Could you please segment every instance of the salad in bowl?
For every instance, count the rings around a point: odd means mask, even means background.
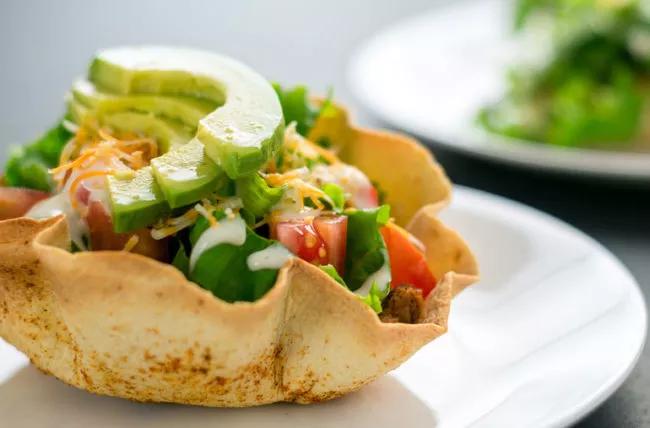
[[[96,54],[85,77],[74,82],[66,98],[66,116],[32,144],[14,149],[5,168],[0,203],[0,336],[26,354],[37,367],[71,385],[96,393],[136,400],[233,407],[288,401],[307,403],[330,399],[355,390],[402,363],[419,348],[445,332],[452,297],[478,278],[477,264],[465,241],[436,217],[452,195],[449,181],[430,153],[412,139],[395,134],[350,126],[345,110],[328,98],[311,98],[303,86],[287,89],[271,83],[241,62],[216,54],[184,48],[145,46],[108,49]]]

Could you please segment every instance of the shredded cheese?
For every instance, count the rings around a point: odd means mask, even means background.
[[[133,250],[135,246],[139,243],[140,238],[136,235],[132,235],[125,244],[123,251],[129,252]]]
[[[79,186],[83,180],[93,177],[110,175],[114,174],[114,170],[108,169],[110,170],[101,170],[87,171],[81,174],[74,179],[69,188],[69,193],[71,201],[72,206],[76,209],[77,203],[76,192]]]
[[[59,166],[50,170],[49,173],[55,175],[64,172],[71,169],[82,167],[85,161],[89,160],[95,156],[95,153],[92,151],[85,152],[75,159],[67,163],[59,165]]]
[[[106,129],[100,129],[95,121],[86,120],[82,125],[77,127],[75,136],[69,140],[63,149],[59,158],[59,165],[49,171],[57,182],[59,190],[64,188],[69,180],[73,177],[68,189],[72,208],[79,209],[76,193],[80,184],[85,180],[94,177],[110,175],[118,175],[125,178],[133,177],[134,171],[146,166],[152,158],[158,156],[158,146],[152,138],[139,138],[135,133],[125,133],[119,138],[111,133]]]
[[[218,226],[218,222],[217,221],[211,213],[201,204],[196,204],[194,208],[197,212],[203,216],[210,224],[210,227],[214,227]]]
[[[199,213],[195,209],[191,209],[180,216],[167,219],[164,223],[154,226],[151,231],[151,235],[154,239],[159,240],[163,239],[169,236],[173,235],[182,230],[193,225],[198,217]]]

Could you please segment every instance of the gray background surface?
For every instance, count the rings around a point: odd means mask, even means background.
[[[68,1],[2,0],[0,6],[0,160],[4,161],[8,143],[30,140],[53,123],[62,112],[62,96],[73,78],[83,73],[90,57],[97,48],[123,44],[149,43],[197,46],[232,55],[246,62],[271,79],[287,83],[304,83],[321,92],[331,85],[335,88],[336,98],[350,106],[358,122],[367,125],[383,125],[362,112],[350,95],[345,79],[347,61],[364,39],[394,20],[427,10],[439,2],[428,0],[333,0],[317,2],[304,0],[248,1],[149,0],[145,1],[114,0],[104,1],[72,0]],[[436,154],[455,182],[507,196],[551,213],[587,232],[615,253],[633,273],[647,295],[650,291],[650,187],[548,176],[467,159],[435,149]],[[650,352],[644,352],[636,369],[616,394],[578,426],[584,427],[650,427]]]

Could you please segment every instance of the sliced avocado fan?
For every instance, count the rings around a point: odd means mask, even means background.
[[[98,53],[91,64],[88,79],[76,82],[71,91],[68,104],[71,115],[78,124],[87,116],[93,116],[101,123],[119,131],[138,131],[157,139],[164,154],[152,160],[150,168],[139,170],[136,176],[110,177],[108,185],[115,230],[123,232],[152,224],[168,210],[191,204],[235,179],[254,173],[269,159],[282,142],[284,123],[280,102],[270,83],[250,68],[229,58],[210,53],[189,49],[161,47],[127,47],[106,50]],[[137,196],[132,200],[126,197],[130,193]]]
[[[90,80],[100,88],[119,95],[143,94],[187,96],[211,101],[221,106],[199,121],[196,137],[205,147],[206,154],[224,169],[228,176],[233,179],[255,172],[261,167],[280,144],[284,128],[282,109],[277,95],[269,82],[250,68],[237,61],[219,55],[189,49],[160,47],[134,47],[112,49],[101,52],[96,56],[90,68]]]
[[[90,81],[81,79],[75,82],[71,90],[71,94],[74,100],[94,110],[98,116],[103,116],[114,112],[133,111],[145,113],[151,113],[162,118],[179,122],[195,131],[199,121],[217,108],[219,104],[206,100],[189,97],[156,95],[133,95],[121,96],[101,91]]]

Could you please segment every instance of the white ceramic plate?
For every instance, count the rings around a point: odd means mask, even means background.
[[[599,151],[595,150],[561,148],[504,139],[478,129],[474,122],[475,114],[481,106],[500,97],[504,90],[505,69],[518,57],[530,54],[511,35],[511,0],[456,0],[425,14],[398,24],[377,35],[367,42],[353,58],[349,72],[350,87],[363,104],[384,121],[436,143],[464,153],[488,159],[508,162],[528,167],[586,175],[596,175],[650,182],[650,154]]]
[[[40,427],[188,427],[330,427],[379,428],[400,426],[422,428],[537,426],[561,426],[575,421],[597,406],[620,385],[633,367],[642,348],[646,329],[645,305],[637,284],[625,268],[609,253],[589,237],[554,218],[508,200],[464,188],[457,188],[452,206],[444,213],[444,220],[467,238],[481,263],[483,280],[454,300],[449,333],[425,347],[400,368],[358,392],[330,402],[309,406],[282,404],[246,409],[211,409],[172,405],[139,404],[82,392],[42,374],[28,364],[25,357],[0,340],[0,418],[3,426]]]

